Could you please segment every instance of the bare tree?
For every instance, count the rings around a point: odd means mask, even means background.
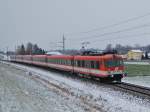
[[[17,47],[17,49],[16,54],[25,55],[25,48],[23,44],[22,45]]]
[[[32,54],[33,44],[29,42],[28,44],[27,42],[26,53],[26,54],[30,54],[31,55]]]
[[[108,44],[105,49],[106,51],[110,51],[114,48],[112,48],[112,44]]]

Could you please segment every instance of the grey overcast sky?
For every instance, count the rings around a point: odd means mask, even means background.
[[[137,28],[139,29],[130,30],[118,33],[107,35],[102,36],[103,34],[136,27],[137,26],[145,25],[150,25],[150,15],[134,21],[119,25],[114,27],[110,27],[106,29],[101,29],[87,33],[76,33],[78,32],[82,32],[91,30],[97,28],[99,28],[123,21],[132,18],[150,13],[150,0],[0,0],[0,47],[3,51],[8,46],[12,50],[16,49],[14,47],[23,43],[31,42],[36,43],[41,47],[48,50],[56,47],[56,42],[60,42],[64,33],[66,40],[66,46],[68,49],[73,48],[77,48],[77,49],[81,48],[81,42],[85,41],[89,41],[91,43],[87,46],[90,48],[103,48],[109,43],[114,45],[118,43],[124,45],[133,45],[137,44],[144,45],[150,44],[150,28],[149,26]],[[57,46],[61,46],[58,43]]]

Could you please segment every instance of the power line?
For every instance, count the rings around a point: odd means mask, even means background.
[[[129,35],[121,37],[122,36],[115,37],[111,39],[112,40],[112,39],[116,39],[129,38],[135,37],[144,36],[150,35],[150,33],[140,33],[142,34]],[[102,42],[105,41],[110,40],[110,39],[100,39],[99,41],[97,40],[91,41],[91,43],[94,43],[102,41]]]
[[[106,36],[115,34],[123,32],[130,31],[137,29],[143,28],[146,27],[150,27],[150,23],[148,23],[146,24],[140,25],[128,28],[116,31],[112,32],[104,33],[99,35],[95,35],[86,37],[74,38],[77,39],[81,39],[79,40],[83,39],[86,39],[87,41],[88,38],[93,39]]]
[[[128,20],[121,21],[117,23],[112,24],[107,26],[99,27],[101,28],[96,28],[91,30],[80,32],[67,34],[65,35],[70,35],[71,36],[72,35],[83,34],[91,32],[100,30],[105,29],[116,26],[127,23],[138,20],[147,16],[150,16],[150,11],[149,13],[139,16],[137,16],[132,18],[126,19]]]
[[[92,44],[93,43],[101,42],[109,40],[111,41],[113,39],[118,39],[127,38],[134,37],[145,36],[150,35],[150,33],[141,33],[139,34],[128,35],[121,37],[123,36],[120,36],[114,37],[110,39],[110,38],[104,39],[100,39],[100,38],[89,42]],[[77,42],[76,40],[75,42]]]

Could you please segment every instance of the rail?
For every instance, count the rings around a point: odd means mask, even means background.
[[[138,85],[128,83],[122,82],[121,83],[117,83],[113,85],[115,86],[125,90],[129,92],[134,92],[134,93],[139,95],[143,97],[143,96],[150,99],[150,88],[148,87],[146,87]]]

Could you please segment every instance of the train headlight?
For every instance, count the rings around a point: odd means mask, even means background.
[[[111,75],[109,76],[113,78],[114,76],[115,75]]]

